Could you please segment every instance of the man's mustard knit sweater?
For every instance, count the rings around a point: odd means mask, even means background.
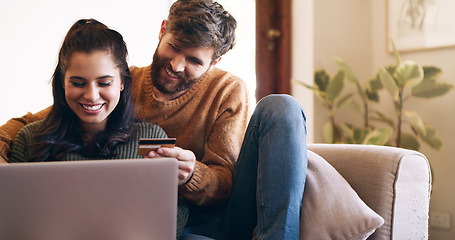
[[[168,136],[177,138],[176,146],[193,151],[197,160],[193,175],[187,183],[179,187],[179,193],[192,203],[198,205],[220,205],[228,198],[232,184],[232,172],[240,150],[249,115],[247,90],[244,82],[230,73],[214,68],[206,73],[195,85],[179,98],[167,102],[158,101],[153,94],[150,74],[151,66],[141,68],[131,67],[131,74],[133,81],[133,97],[135,104],[135,117],[139,120],[155,123],[164,129]],[[11,141],[17,133],[24,125],[43,118],[48,114],[50,107],[38,113],[34,114],[29,113],[23,117],[10,120],[4,125],[0,127],[0,154],[6,159],[10,149]]]

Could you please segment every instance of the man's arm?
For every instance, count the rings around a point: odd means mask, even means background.
[[[197,205],[218,205],[222,204],[228,199],[232,185],[232,173],[241,148],[249,116],[248,101],[248,95],[245,84],[236,84],[232,85],[232,91],[224,92],[223,97],[218,108],[219,114],[216,118],[213,127],[204,144],[204,154],[203,158],[196,161],[192,175],[188,182],[179,186],[179,193],[191,202]]]
[[[8,159],[8,156],[11,150],[12,141],[20,130],[23,127],[28,124],[45,118],[49,113],[52,107],[49,107],[35,114],[29,113],[19,118],[15,118],[11,119],[5,124],[0,127],[0,163],[6,163]]]

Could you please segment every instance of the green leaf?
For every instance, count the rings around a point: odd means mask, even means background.
[[[423,66],[424,76],[424,78],[439,78],[442,73],[442,70],[440,68],[433,66]]]
[[[377,73],[374,78],[371,79],[367,82],[366,87],[366,93],[368,97],[368,99],[372,101],[379,102],[379,96],[378,91],[385,87],[383,86],[379,73]]]
[[[363,114],[363,113],[360,107],[356,101],[352,99],[350,99],[347,101],[347,105],[351,107],[353,109],[361,114]]]
[[[341,137],[337,141],[337,143],[348,143],[350,144],[355,143],[353,139],[353,130],[351,125],[344,123],[342,123],[337,126],[337,129]]]
[[[351,68],[340,58],[336,57],[335,60],[339,68],[346,72],[346,77],[350,82],[354,83],[356,87],[359,94],[363,100],[364,101],[366,102],[367,101],[367,97],[366,93],[363,89],[361,85]]]
[[[367,88],[366,91],[366,95],[367,93],[368,98],[370,101],[379,102],[379,95],[376,91],[372,91]]]
[[[379,74],[380,78],[384,85],[386,89],[392,97],[394,100],[398,100],[398,94],[399,90],[397,84],[390,73],[386,69],[381,67],[379,70]]]
[[[347,79],[352,82],[358,82],[357,78],[350,67],[340,58],[339,57],[335,57],[335,60],[337,65],[341,70],[345,71]]]
[[[411,126],[419,133],[419,135],[425,136],[426,134],[426,129],[423,122],[418,114],[413,111],[407,110],[403,112],[405,115],[410,121]]]
[[[351,98],[354,94],[355,93],[350,93],[346,95],[339,100],[335,106],[336,109],[340,108],[343,105],[349,100],[351,99]]]
[[[416,86],[412,88],[411,92],[412,96],[418,97],[421,98],[431,98],[441,96],[449,92],[453,87],[451,83],[443,81],[437,79],[425,78],[421,83]]]
[[[412,87],[418,85],[423,79],[424,74],[423,72],[423,68],[419,65],[411,61],[404,61],[399,65],[395,71],[396,78],[399,85],[400,86],[405,87],[403,86],[408,86]]]
[[[393,65],[388,65],[390,66],[386,66],[385,68],[391,75],[395,75],[394,74],[397,68],[397,66]]]
[[[368,134],[371,132],[371,129],[363,128],[354,128],[353,131],[353,138],[355,142],[355,143],[359,144],[363,143],[363,142]]]
[[[293,83],[296,83],[301,85],[313,91],[319,91],[319,88],[317,88],[313,86],[307,84],[301,81],[297,80],[292,80]]]
[[[315,72],[315,77],[314,81],[316,85],[319,89],[321,91],[326,92],[327,86],[328,86],[330,77],[325,70],[320,70]]]
[[[379,74],[376,74],[376,76],[374,78],[370,79],[368,83],[367,84],[367,88],[368,88],[372,91],[378,91],[384,88],[380,77]]]
[[[383,128],[379,128],[375,129],[366,136],[363,142],[363,144],[378,145],[385,145],[390,137],[393,131],[394,130],[390,127],[381,127]]]
[[[323,133],[325,141],[325,142],[330,144],[334,143],[333,128],[331,123],[330,122],[326,122],[323,127]]]
[[[389,125],[389,126],[394,127],[395,123],[394,120],[393,120],[389,118],[384,114],[376,110],[372,111],[374,113],[378,116],[377,117],[373,117],[372,119],[377,120],[383,122],[384,122]]]
[[[393,48],[394,54],[396,61],[397,65],[401,64],[401,58],[394,42],[391,38],[390,40],[391,41]]]
[[[420,144],[416,137],[416,136],[413,135],[408,133],[403,133],[401,134],[400,143],[400,147],[404,148],[418,151],[420,148]]]
[[[338,71],[337,73],[329,83],[327,90],[327,99],[329,103],[333,103],[335,100],[339,95],[344,87],[344,81],[345,75],[344,71]]]
[[[422,140],[434,149],[439,150],[441,150],[443,146],[442,138],[440,136],[438,132],[435,128],[428,124],[425,124],[426,131],[426,135],[424,136],[420,136],[419,134],[420,139]]]

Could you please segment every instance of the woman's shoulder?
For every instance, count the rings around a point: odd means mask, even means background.
[[[146,129],[159,129],[162,128],[157,125],[153,123],[149,122],[134,122],[133,124],[135,128]]]
[[[26,137],[33,137],[34,135],[38,130],[44,120],[40,120],[26,125],[19,131],[18,135],[20,135]]]
[[[10,162],[27,162],[31,157],[34,151],[34,147],[32,146],[34,142],[34,137],[36,133],[41,125],[43,121],[42,120],[28,124],[21,129],[15,137],[12,143],[12,147],[9,159]]]
[[[167,136],[164,130],[156,124],[148,122],[137,122],[135,123],[134,124],[134,134],[132,135],[135,135],[140,138],[166,138]]]

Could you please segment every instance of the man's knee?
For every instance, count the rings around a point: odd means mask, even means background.
[[[261,99],[258,103],[256,107],[258,111],[281,116],[293,118],[301,116],[306,120],[305,117],[304,112],[297,100],[293,97],[289,95],[285,94],[271,94]]]

